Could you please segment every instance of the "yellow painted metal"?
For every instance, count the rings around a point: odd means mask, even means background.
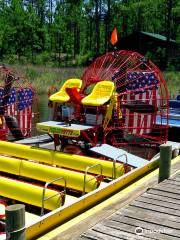
[[[25,214],[25,221],[26,225],[32,224],[34,222],[39,220],[40,216],[36,215],[37,214],[30,213],[26,211]]]
[[[82,99],[82,103],[83,105],[94,106],[101,106],[110,100],[111,97],[115,88],[114,83],[111,81],[101,81],[96,84],[92,91],[89,95]]]
[[[10,173],[15,175],[19,175],[20,167],[20,162],[21,164],[20,160],[14,158],[13,160],[11,157],[0,156],[0,171]]]
[[[102,175],[109,177],[112,177],[113,166],[112,162],[94,158],[83,156],[73,154],[69,154],[55,151],[46,149],[35,148],[35,147],[19,144],[2,141],[0,141],[0,153],[22,158],[29,159],[40,162],[47,163],[51,165],[55,165],[63,167],[80,171],[85,171],[85,169],[89,166],[91,166],[97,164],[101,164],[102,168]],[[122,176],[124,173],[124,168],[123,164],[117,163],[116,162],[115,170],[116,174],[114,175],[117,177]],[[99,174],[99,167],[95,167],[97,168],[91,168],[89,172],[96,174]]]
[[[131,182],[134,182],[137,178],[154,169],[158,167],[158,159],[151,161],[148,164],[141,168],[138,168],[119,178],[113,181],[108,185],[101,189],[98,189],[82,197],[77,201],[71,205],[54,210],[51,214],[46,217],[42,219],[40,219],[41,225],[39,225],[39,222],[33,224],[27,227],[26,231],[27,237],[27,239],[31,239],[41,235],[42,234],[52,229],[53,229],[53,227],[66,221],[74,216],[77,216],[79,213],[84,211],[84,210],[89,208],[108,197],[111,196],[117,192],[125,186]]]
[[[41,207],[42,205],[42,196],[43,188],[41,187],[30,184],[10,179],[11,178],[0,177],[0,194],[1,196],[20,201],[26,203],[36,206]],[[63,202],[62,200],[62,196],[58,194],[59,195],[53,196],[53,195],[59,193],[53,190],[47,189],[45,193],[45,198],[52,196],[53,197],[45,201],[45,203],[44,207],[47,209],[52,210],[57,208],[61,206]]]
[[[58,92],[52,95],[51,95],[49,99],[54,102],[66,102],[70,100],[70,98],[66,91],[66,88],[71,88],[76,87],[79,91],[82,85],[82,80],[80,79],[70,79],[66,81],[65,81],[63,85]]]
[[[109,105],[108,104],[107,109],[103,124],[103,129],[105,130],[107,127],[111,119],[114,105],[115,105],[115,92],[113,92]]]
[[[1,171],[26,177],[46,182],[49,182],[60,177],[64,177],[66,181],[67,187],[70,188],[80,191],[83,191],[84,185],[84,174],[77,172],[72,171],[54,167],[49,166],[32,162],[30,161],[20,160],[12,158],[0,156],[0,161]],[[90,192],[98,187],[98,183],[96,179],[89,175],[87,175],[86,178],[86,189],[85,187],[86,192]],[[56,184],[61,186],[65,185],[63,179],[55,182],[57,183]]]
[[[37,130],[40,130],[42,132],[54,134],[58,134],[62,136],[77,137],[79,137],[81,133],[79,129],[72,129],[72,125],[70,130],[69,128],[59,125],[60,126],[51,126],[41,123],[37,123],[36,126]]]
[[[91,216],[93,220],[94,215],[105,208],[109,208],[109,205],[112,204],[126,196],[137,187],[139,187],[145,184],[152,178],[158,175],[158,173],[159,169],[155,169],[157,170],[152,171],[136,181],[126,187],[106,200],[100,203],[99,203],[90,209],[77,216],[69,221],[59,226],[46,234],[39,238],[37,239],[40,240],[44,240],[49,239],[47,240],[54,239],[58,235],[63,233],[63,232],[76,225],[81,221],[83,221]],[[180,161],[180,156],[177,158],[173,159],[172,164],[173,165],[179,161]],[[172,176],[173,176],[179,172],[180,172],[180,170],[177,170],[176,172],[171,175]]]

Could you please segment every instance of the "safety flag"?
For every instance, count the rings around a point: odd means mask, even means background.
[[[113,46],[118,42],[118,38],[117,31],[116,27],[115,27],[112,32],[111,37],[111,43]]]

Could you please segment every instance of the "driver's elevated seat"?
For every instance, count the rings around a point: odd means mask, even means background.
[[[82,80],[80,79],[70,79],[64,82],[64,83],[58,92],[53,94],[54,95],[51,95],[49,99],[50,101],[64,103],[69,101],[70,100],[70,96],[67,94],[66,89],[71,88],[77,88],[77,89],[79,92],[82,85]]]
[[[101,106],[108,102],[111,98],[115,89],[115,86],[113,82],[111,81],[101,81],[97,83],[90,94],[84,98],[83,98],[81,102],[83,105],[90,106],[97,106],[95,107]]]

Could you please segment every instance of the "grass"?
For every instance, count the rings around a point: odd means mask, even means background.
[[[70,78],[80,78],[84,72],[84,68],[80,67],[68,67],[60,68],[42,67],[30,65],[25,65],[27,66],[13,66],[13,68],[17,71],[20,76],[24,76],[28,81],[31,84],[37,89],[38,94],[44,94],[48,92],[49,87],[53,85],[59,88],[64,81]],[[175,97],[180,91],[180,72],[170,71],[168,71],[163,73],[168,87],[169,95],[170,93],[171,98],[176,98]]]
[[[176,98],[177,94],[180,93],[180,72],[167,71],[169,72],[164,72],[164,75],[167,85],[170,97],[173,99]]]
[[[13,66],[13,67],[20,77],[21,76],[24,80],[24,78],[27,79],[28,83],[33,85],[39,94],[42,94],[47,93],[50,86],[56,86],[58,89],[64,81],[71,78],[80,78],[85,70],[81,67],[61,68],[40,67],[38,67],[30,65],[26,65],[28,66]]]

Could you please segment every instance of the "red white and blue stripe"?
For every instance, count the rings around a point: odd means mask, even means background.
[[[32,112],[33,94],[33,90],[30,88],[23,88],[18,91],[18,103],[17,110],[18,108],[17,114],[19,126],[20,130],[21,129],[24,136],[29,136],[31,132],[32,128]]]
[[[137,101],[146,103],[155,106],[157,106],[158,93],[158,89],[159,81],[156,77],[155,73],[153,72],[131,71],[127,73],[126,84],[126,95],[124,96],[123,101],[128,102]],[[152,131],[153,125],[155,122],[156,115],[155,117],[153,113],[139,113],[128,110],[130,109],[125,109],[125,128],[128,129],[128,132],[135,135],[139,135],[148,134]]]

